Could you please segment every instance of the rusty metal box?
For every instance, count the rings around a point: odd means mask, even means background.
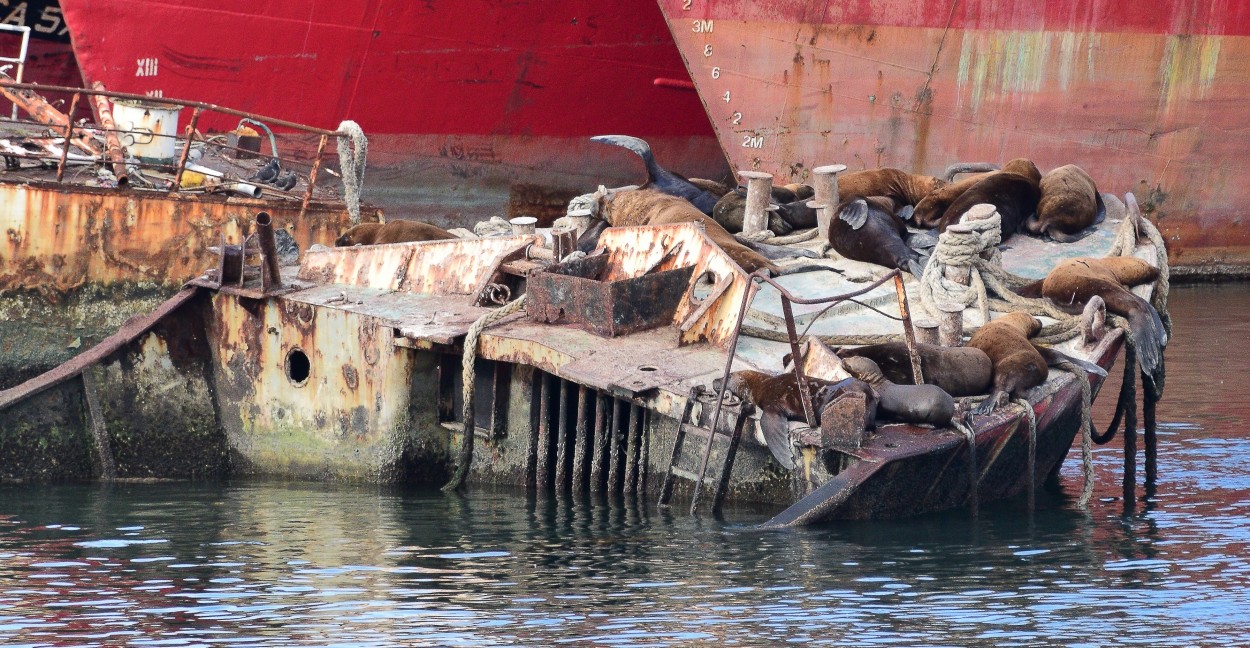
[[[600,280],[607,266],[607,255],[597,255],[557,264],[529,276],[526,289],[527,299],[526,310],[532,320],[545,323],[568,324],[602,337],[615,337],[671,324],[678,304],[687,293],[694,266],[664,271],[653,271],[638,277],[615,281]]]

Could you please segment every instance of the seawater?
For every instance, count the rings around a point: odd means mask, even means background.
[[[588,645],[621,646],[818,644],[925,646],[1236,646],[1250,644],[1250,442],[1246,439],[1250,285],[1178,287],[1171,292],[1175,336],[1168,349],[1168,388],[1160,408],[1160,476],[1153,494],[1139,486],[1133,499],[1122,498],[1123,451],[1119,440],[1095,449],[1096,494],[1086,511],[1075,506],[1082,475],[1075,448],[1062,472],[1064,493],[1028,514],[1019,500],[986,507],[976,519],[960,511],[900,521],[836,523],[813,529],[762,533],[750,528],[768,512],[729,510],[722,520],[661,511],[625,500],[543,497],[478,489],[463,497],[423,491],[280,483],[0,486],[0,644],[7,646],[511,646]],[[1119,379],[1110,381],[1094,411],[1100,426],[1110,418]]]

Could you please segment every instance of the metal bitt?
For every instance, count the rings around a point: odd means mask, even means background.
[[[264,280],[262,287],[263,292],[282,288],[277,254],[275,235],[270,214],[266,212],[260,212],[255,216],[256,231],[258,240],[263,256],[263,265],[262,276]]]
[[[767,224],[773,178],[771,174],[753,171],[742,171],[738,173],[747,183],[747,194],[743,220],[742,235],[751,236],[767,229]]]
[[[830,226],[835,210],[840,202],[837,175],[847,169],[846,165],[839,164],[816,167],[813,171],[813,185],[814,193],[813,200],[806,203],[809,207],[817,209],[818,234],[821,240],[828,240]]]

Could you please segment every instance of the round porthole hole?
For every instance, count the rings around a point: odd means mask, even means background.
[[[311,366],[310,361],[306,353],[297,347],[288,352],[285,362],[285,372],[288,379],[297,386],[301,386],[306,383],[310,375]]]

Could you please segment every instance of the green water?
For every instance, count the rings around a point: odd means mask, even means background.
[[[0,487],[0,644],[14,646],[558,645],[829,645],[974,646],[1245,645],[1250,641],[1250,445],[1246,437],[1249,321],[1250,286],[1177,288],[1173,291],[1174,339],[1168,350],[1168,390],[1160,409],[1160,482],[1153,496],[1139,486],[1134,503],[1121,499],[1122,452],[1118,441],[1095,450],[1096,498],[1085,512],[1071,502],[1081,480],[1075,452],[1063,470],[1064,495],[1043,499],[1041,510],[1028,515],[1020,502],[1002,502],[972,519],[962,512],[894,522],[839,524],[808,530],[762,533],[751,530],[768,512],[730,510],[723,520],[663,512],[631,502],[539,497],[478,490],[463,498],[432,492],[266,483]],[[1105,425],[1117,382],[1111,383],[1094,414]]]

